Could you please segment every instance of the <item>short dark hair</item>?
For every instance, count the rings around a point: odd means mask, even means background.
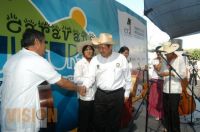
[[[23,47],[27,47],[33,45],[34,45],[35,38],[36,39],[38,39],[40,41],[44,40],[45,36],[44,33],[34,29],[26,29],[24,33],[23,34],[21,42],[21,46]]]
[[[94,55],[94,51],[95,51],[93,46],[89,45],[84,45],[82,49],[82,53],[84,56],[84,51],[88,48],[86,47],[91,47],[92,51],[93,51],[93,55]]]
[[[129,52],[129,48],[125,46],[124,46],[120,48],[118,52],[118,53],[122,53],[126,51],[127,49]]]

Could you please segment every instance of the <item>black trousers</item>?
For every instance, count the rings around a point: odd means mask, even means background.
[[[108,92],[98,89],[97,90],[95,95],[94,108],[94,118],[95,132],[118,132],[119,130],[119,124],[123,106],[124,100],[124,90],[125,89],[121,88],[117,90],[116,91]]]
[[[93,130],[93,115],[94,105],[94,101],[84,101],[80,99],[79,100],[79,113],[78,128],[78,132],[92,132]]]
[[[166,128],[168,132],[180,132],[180,122],[178,109],[180,98],[180,94],[171,94],[163,93],[163,101],[164,115],[164,119],[163,124],[165,128]]]

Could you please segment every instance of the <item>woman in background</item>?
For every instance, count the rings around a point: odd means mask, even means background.
[[[133,90],[131,89],[130,95],[128,101],[125,102],[124,105],[122,114],[120,123],[120,127],[122,128],[127,127],[132,117],[132,113],[133,109],[132,102]],[[126,58],[127,59],[128,59],[129,53],[129,48],[125,46],[123,46],[123,48],[122,46],[118,52],[119,53],[123,54]],[[129,64],[129,69],[132,70],[132,66],[131,62],[127,63]]]
[[[130,70],[132,70],[132,63],[128,61],[129,53],[129,48],[125,46],[123,46],[123,48],[122,46],[118,52],[119,53],[123,54],[126,58],[128,62]]]
[[[162,59],[159,52],[156,52],[157,57],[153,59],[153,66],[154,70],[153,71],[152,78],[150,80],[151,84],[150,85],[149,101],[148,109],[149,115],[153,116],[157,120],[158,120],[162,119],[164,115],[163,106],[163,97],[162,93],[163,89],[163,78],[158,75],[159,70],[160,72]],[[161,46],[157,46],[159,47],[156,47],[155,51],[158,51]]]
[[[93,85],[91,89],[90,87],[87,91],[85,96],[83,96],[79,95],[79,113],[78,128],[78,132],[89,132],[93,131],[93,114],[94,96],[96,89],[97,88]],[[74,80],[78,85],[82,85],[83,82],[89,73],[89,65],[91,60],[94,55],[95,50],[94,49],[91,41],[86,41],[79,43],[78,48],[77,47],[78,52],[82,53],[83,57],[82,59],[78,61],[75,65],[74,72]]]

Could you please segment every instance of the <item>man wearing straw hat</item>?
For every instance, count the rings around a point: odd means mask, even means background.
[[[90,88],[89,88],[84,96],[79,95],[79,113],[78,128],[78,132],[88,132],[92,131],[93,127],[93,122],[92,124],[93,118],[93,112],[94,96],[96,89],[95,85],[94,85]],[[77,51],[84,56],[84,57],[75,64],[74,73],[74,80],[76,84],[82,85],[83,82],[89,73],[89,65],[91,60],[94,55],[95,51],[95,49],[94,49],[91,41],[82,41],[84,42],[80,42],[77,46]]]
[[[170,42],[165,42],[161,48],[160,50],[166,51],[165,52],[165,54],[167,62],[166,63],[163,59],[162,67],[161,71],[159,75],[163,76],[164,78],[163,96],[164,116],[164,127],[165,127],[164,131],[173,132],[180,132],[180,124],[178,108],[180,99],[180,95],[182,92],[181,80],[180,79],[176,73],[175,74],[174,70],[171,70],[171,74],[170,76],[169,68],[170,68],[169,64],[174,68],[181,78],[185,78],[186,76],[186,66],[183,57],[176,53],[175,51],[179,48],[179,44],[174,43]],[[171,79],[169,78],[171,75]]]
[[[118,125],[120,118],[123,106],[124,101],[128,99],[130,91],[131,83],[131,73],[129,68],[128,63],[124,55],[114,52],[112,52],[112,47],[114,44],[112,37],[112,35],[107,33],[101,33],[99,37],[100,38],[94,38],[92,39],[92,43],[98,46],[98,50],[100,54],[96,56],[91,60],[89,70],[90,72],[87,80],[85,80],[83,84],[87,89],[91,87],[94,82],[95,82],[97,86],[97,90],[95,95],[94,106],[94,119],[95,131],[98,132],[118,132],[119,130]]]

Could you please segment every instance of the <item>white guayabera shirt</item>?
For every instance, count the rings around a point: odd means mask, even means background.
[[[181,55],[177,54],[178,57],[174,60],[172,60],[170,64],[171,64],[171,65],[176,71],[180,76],[181,78],[185,78],[186,76],[186,65],[184,61],[184,59]],[[170,93],[182,93],[182,89],[181,82],[179,78],[173,70],[172,73],[176,76],[171,76],[171,84]],[[164,85],[163,92],[165,93],[169,93],[169,76],[165,76],[164,79]],[[167,62],[163,61],[161,72],[169,72],[168,68],[169,68],[166,63]]]
[[[6,63],[3,68],[3,75],[2,98],[2,106],[1,111],[2,119],[1,121],[2,131],[28,132],[38,131],[40,126],[40,122],[36,116],[36,112],[40,109],[39,95],[37,86],[46,80],[51,84],[53,84],[57,82],[61,79],[61,75],[57,73],[47,60],[40,56],[36,53],[23,48],[23,49],[11,57]]]
[[[107,58],[102,57],[100,54],[94,57],[93,58],[90,63],[89,68],[89,77],[84,80],[83,85],[87,87],[88,88],[90,88],[95,81],[98,89],[99,88],[103,90],[107,90],[112,91],[118,89],[122,87],[125,89],[125,93],[124,95],[125,97],[129,97],[130,91],[130,89],[132,85],[131,78],[131,74],[127,59],[126,59],[124,55],[118,53],[112,52],[112,54]]]
[[[78,61],[75,65],[74,72],[74,82],[79,85],[82,85],[84,81],[87,77],[89,73],[89,65],[90,63],[84,58],[82,58],[82,59]],[[84,96],[79,95],[79,98],[82,100],[89,101],[94,100],[94,97],[96,89],[95,83],[91,88],[87,89],[86,95]]]
[[[163,78],[158,75],[156,70],[157,69],[153,68],[152,77],[154,79],[162,79],[163,81]],[[155,60],[154,58],[152,62],[153,66],[155,65],[158,65],[160,63],[159,60],[160,59],[155,58]]]

